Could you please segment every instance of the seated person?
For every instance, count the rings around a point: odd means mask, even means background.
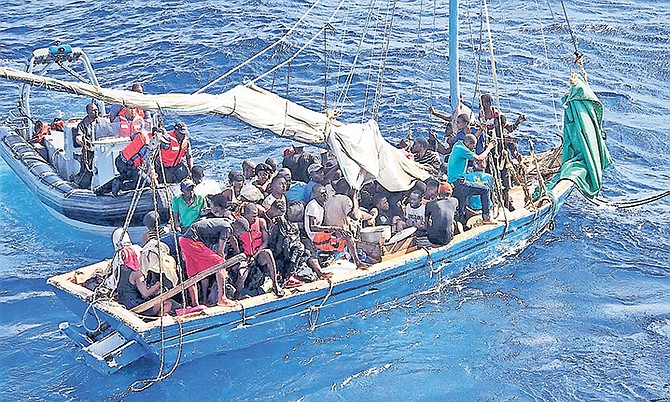
[[[241,218],[236,220],[233,225],[233,231],[234,237],[232,243],[232,249],[235,254],[243,253],[248,257],[249,267],[251,267],[253,263],[271,278],[275,295],[281,298],[284,294],[283,290],[279,285],[277,279],[277,272],[276,265],[272,251],[268,249],[269,235],[266,221],[259,217],[258,207],[254,203],[249,203],[244,206]],[[240,295],[250,271],[241,269],[235,284],[236,295]]]
[[[186,231],[203,213],[206,206],[206,202],[204,197],[197,195],[194,191],[195,185],[191,179],[185,179],[180,186],[182,194],[173,198],[172,201],[171,208],[174,225],[177,231],[182,232]]]
[[[323,166],[319,163],[315,163],[308,166],[307,172],[309,179],[305,188],[303,202],[308,203],[313,199],[313,187],[318,184],[326,185],[328,183],[325,179],[325,172]]]
[[[160,283],[156,282],[152,286],[147,287],[145,278],[140,269],[140,264],[138,256],[135,250],[132,246],[125,246],[120,252],[123,263],[120,268],[120,275],[116,292],[117,301],[129,309],[131,309],[145,302],[151,297],[157,296],[160,292]],[[162,303],[158,303],[151,307],[151,311],[153,315],[157,315],[161,313],[161,307],[164,313],[172,312],[176,306],[172,300],[168,299]]]
[[[310,179],[307,169],[310,165],[320,162],[317,156],[304,152],[304,145],[300,144],[293,144],[292,147],[284,152],[284,157],[282,162],[282,166],[289,169],[291,172],[294,180],[307,183]]]
[[[272,168],[268,165],[264,163],[260,163],[256,166],[255,171],[256,179],[252,183],[257,187],[264,193],[265,193],[270,182],[271,175],[273,174]]]
[[[417,235],[420,236],[425,235],[426,231],[426,204],[422,203],[422,194],[417,191],[413,191],[409,194],[405,208],[405,227],[413,227],[417,228]]]
[[[186,124],[182,122],[174,123],[173,130],[166,133],[168,144],[160,150],[160,158],[156,159],[161,163],[157,163],[156,170],[160,178],[159,182],[178,183],[185,179],[189,174],[193,167],[193,163],[190,144],[188,137],[188,130]]]
[[[439,155],[434,151],[430,149],[428,142],[425,138],[416,138],[412,147],[411,150],[414,155],[414,161],[420,164],[424,169],[432,174],[436,174],[440,169],[441,163]]]
[[[465,180],[469,182],[485,185],[493,192],[494,184],[493,176],[490,174],[485,172],[486,162],[485,160],[479,161],[473,159],[473,171],[465,175]],[[482,209],[481,195],[472,195],[467,200],[467,206],[473,210],[478,211]]]
[[[255,175],[256,163],[251,160],[247,159],[242,162],[242,173],[244,177],[245,180],[249,180],[251,181],[254,179]]]
[[[276,200],[268,210],[266,215],[274,222],[270,234],[269,245],[273,252],[277,266],[278,273],[280,276],[285,287],[299,286],[301,282],[311,282],[319,278],[327,277],[321,272],[318,260],[305,246],[301,240],[300,229],[298,225],[294,222],[289,221],[286,216],[287,205],[281,200]]]
[[[209,218],[223,218],[227,219],[230,223],[234,222],[235,218],[234,214],[230,211],[227,197],[223,194],[217,194],[210,198],[209,199],[210,208],[208,213],[203,216]]]
[[[451,196],[452,189],[448,183],[441,183],[438,192],[438,199],[428,202],[425,207],[426,233],[429,241],[434,245],[438,246],[445,245],[450,242],[453,237],[453,227],[455,214],[458,206],[459,201]]]
[[[114,104],[109,107],[109,120],[112,124],[119,116],[127,118],[127,109],[125,105],[119,104]],[[143,119],[149,122],[152,121],[152,117],[150,111],[138,108],[136,108],[136,114]],[[130,89],[132,91],[140,93],[143,93],[143,86],[139,83],[133,83]]]
[[[231,171],[228,175],[228,181],[229,183],[227,188],[223,190],[222,194],[227,198],[229,208],[234,212],[240,205],[241,201],[240,199],[241,195],[241,191],[245,184],[245,178],[243,174],[239,172],[235,171]]]
[[[191,277],[216,265],[224,262],[225,248],[232,231],[230,224],[225,219],[219,218],[203,219],[192,224],[183,237],[179,238],[179,243],[186,265],[187,276]],[[217,305],[222,306],[232,307],[237,304],[225,296],[225,285],[227,277],[226,270],[222,269],[216,272],[217,294]],[[200,305],[196,284],[189,288],[189,295],[194,306]],[[206,300],[207,291],[209,287],[209,279],[205,278],[200,282],[203,294],[202,300]]]
[[[469,196],[476,195],[480,195],[482,204],[482,218],[484,224],[497,224],[490,217],[490,190],[487,186],[466,181],[465,177],[468,161],[472,159],[480,161],[484,160],[495,145],[492,141],[481,154],[476,154],[474,150],[476,146],[476,139],[474,135],[468,134],[463,141],[459,141],[455,144],[448,161],[448,182],[453,185],[453,194],[458,200],[458,220],[465,225],[465,205]]]
[[[99,114],[98,107],[95,103],[86,104],[86,115],[72,131],[73,139],[73,144],[75,148],[82,148],[82,153],[80,163],[80,170],[72,180],[81,188],[86,189],[90,189],[93,175],[93,147],[92,143],[96,138],[96,127],[99,121]]]
[[[164,227],[160,225],[160,219],[158,214],[154,211],[149,211],[143,218],[143,224],[147,229],[142,235],[142,243],[143,247],[149,240],[160,240],[161,237],[167,233]]]
[[[324,206],[328,198],[328,194],[324,186],[320,184],[316,184],[313,188],[313,193],[314,199],[307,204],[304,215],[304,227],[306,233],[316,249],[326,252],[342,252],[347,248],[354,262],[359,269],[364,269],[368,266],[359,259],[357,252],[356,244],[351,233],[338,226],[324,225],[324,219],[325,211]]]
[[[285,206],[288,204],[287,198],[285,194],[288,188],[287,182],[283,175],[275,175],[271,180],[270,185],[268,189],[269,193],[262,202],[262,206],[265,211],[269,210],[273,203],[277,200],[282,200]]]
[[[391,226],[392,233],[395,233],[405,228],[405,224],[400,211],[394,211],[391,207],[388,197],[384,192],[377,192],[373,198],[374,206],[378,212],[375,221],[375,225],[380,226],[380,225]]]
[[[117,196],[122,189],[133,189],[137,186],[140,175],[139,169],[145,167],[147,158],[150,151],[149,146],[153,136],[151,132],[140,131],[132,135],[130,143],[126,145],[119,155],[116,157],[114,162],[119,174],[113,179],[111,193]],[[155,181],[154,173],[152,170],[149,174]]]

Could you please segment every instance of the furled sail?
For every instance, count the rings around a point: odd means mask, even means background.
[[[0,77],[55,91],[77,94],[97,99],[105,102],[182,115],[209,114],[234,117],[255,127],[269,130],[282,137],[308,144],[326,143],[337,157],[345,178],[355,188],[359,188],[367,179],[375,179],[389,191],[398,191],[410,189],[416,179],[423,180],[430,175],[416,163],[405,158],[402,153],[383,138],[376,123],[372,120],[365,124],[344,124],[329,118],[324,114],[308,109],[254,85],[239,85],[219,95],[170,93],[166,94],[144,94],[131,91],[110,89],[79,82],[70,82],[28,73],[0,66]]]

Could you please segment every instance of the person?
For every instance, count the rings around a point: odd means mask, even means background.
[[[429,241],[434,245],[439,246],[448,244],[453,239],[453,224],[459,201],[451,196],[452,189],[448,183],[441,183],[438,190],[438,199],[428,202],[425,207],[426,234]]]
[[[307,167],[307,172],[309,179],[306,186],[304,190],[304,195],[303,202],[308,203],[313,199],[313,189],[315,185],[320,184],[325,185],[325,177],[323,165],[319,163],[313,163]]]
[[[272,251],[268,249],[269,235],[266,221],[259,217],[259,212],[257,207],[254,203],[249,203],[244,206],[242,217],[233,224],[234,233],[236,241],[232,243],[233,249],[236,254],[243,252],[248,258],[249,266],[254,263],[271,278],[273,286],[273,290],[276,296],[281,297],[285,294],[277,280],[277,270],[276,265]],[[241,270],[238,279],[235,284],[236,294],[239,295],[241,291],[249,271],[244,272]]]
[[[441,163],[439,155],[434,151],[429,148],[428,141],[424,138],[416,138],[412,147],[411,150],[414,155],[414,161],[420,164],[422,168],[432,174],[437,173],[440,169]]]
[[[425,189],[423,193],[423,203],[426,203],[437,198],[439,183],[436,179],[432,178],[428,178],[425,182]]]
[[[259,163],[255,168],[255,173],[256,179],[252,183],[264,193],[266,191],[270,181],[271,176],[273,172],[271,167],[264,163]]]
[[[254,178],[255,174],[256,164],[251,160],[247,159],[242,162],[242,173],[244,176],[245,180],[251,180]]]
[[[141,237],[141,244],[144,246],[148,241],[153,240],[160,240],[162,236],[166,234],[165,228],[160,225],[160,217],[158,213],[154,211],[150,211],[143,217],[142,221],[147,230],[143,233]]]
[[[465,177],[468,161],[472,159],[480,161],[485,160],[488,155],[495,145],[492,141],[483,152],[479,154],[474,153],[477,141],[474,135],[468,134],[465,139],[456,143],[448,160],[448,182],[454,186],[453,193],[458,200],[458,220],[465,225],[465,206],[467,198],[472,195],[480,195],[482,204],[482,218],[484,224],[497,224],[490,217],[490,190],[487,186],[466,181]]]
[[[305,152],[304,151],[304,145],[300,144],[293,144],[291,148],[285,150],[282,166],[289,169],[292,173],[293,179],[299,181],[307,183],[310,179],[307,169],[310,165],[319,162],[319,158],[315,155]]]
[[[116,294],[117,301],[129,309],[136,307],[143,303],[151,297],[160,293],[160,282],[156,282],[152,286],[147,287],[146,280],[140,269],[140,262],[137,254],[135,250],[132,246],[125,246],[120,252],[123,263],[120,268],[120,274]],[[174,307],[172,300],[168,299],[161,303],[157,303],[150,309],[154,315],[160,314],[162,305],[163,313],[168,313],[172,311]]]
[[[206,218],[193,223],[179,240],[179,244],[186,263],[187,276],[191,277],[225,261],[225,251],[228,240],[232,232],[231,224],[222,218]],[[225,286],[227,278],[226,270],[221,269],[216,272],[217,296],[217,305],[222,306],[232,307],[237,304],[226,297]],[[196,283],[188,288],[191,300],[194,306],[200,305]],[[201,283],[202,299],[206,300],[209,287],[209,279],[204,277]]]
[[[485,172],[486,164],[485,160],[481,161],[473,160],[473,171],[465,175],[466,181],[484,185],[486,185],[492,192],[494,187],[494,180],[492,175]],[[474,210],[481,210],[482,208],[481,196],[477,195],[471,195],[467,201],[467,206]]]
[[[157,171],[161,179],[169,183],[176,183],[180,182],[190,175],[193,165],[190,143],[187,137],[189,132],[185,123],[178,122],[173,125],[173,130],[169,131],[166,135],[169,142],[168,146],[160,150],[160,161],[163,166],[157,166]]]
[[[135,188],[139,179],[139,168],[145,165],[145,162],[148,158],[150,150],[149,146],[153,136],[152,132],[140,131],[131,136],[131,141],[124,148],[115,159],[114,163],[119,174],[113,179],[111,193],[116,196],[124,188]],[[149,176],[155,178],[152,171]]]
[[[304,228],[307,235],[316,249],[327,252],[344,252],[346,246],[354,262],[359,269],[364,269],[368,266],[360,260],[357,254],[357,248],[354,240],[352,234],[346,231],[341,227],[330,225],[324,225],[324,219],[325,211],[324,206],[328,198],[328,194],[324,186],[320,184],[316,184],[312,190],[314,199],[309,202],[305,207],[304,220]]]
[[[285,205],[289,203],[285,195],[288,187],[286,180],[283,175],[275,175],[271,180],[269,188],[269,193],[262,202],[262,206],[266,211],[269,210],[273,203],[277,200],[282,200]]]
[[[474,114],[471,108],[464,104],[462,94],[459,94],[459,101],[458,110],[454,111],[456,116],[463,114],[467,115],[470,122],[474,122],[475,118]],[[432,115],[437,117],[447,122],[451,122],[451,116],[441,113],[436,111],[432,105],[429,106],[429,111]]]
[[[405,226],[417,228],[417,235],[421,236],[426,233],[426,223],[425,214],[426,204],[422,203],[422,193],[418,191],[413,191],[409,194],[405,208]]]
[[[91,183],[93,176],[93,159],[94,155],[92,141],[96,140],[95,133],[95,128],[99,119],[99,113],[98,106],[94,103],[90,103],[86,105],[86,116],[76,127],[72,132],[73,138],[73,144],[75,148],[82,148],[82,152],[79,171],[74,178],[74,182],[81,188],[88,189],[91,187]]]
[[[184,179],[180,185],[182,194],[173,198],[172,200],[171,207],[174,225],[178,232],[182,232],[186,230],[202,215],[206,205],[205,198],[194,193],[195,183],[189,179]]]
[[[231,210],[235,210],[239,207],[240,203],[241,191],[245,184],[245,179],[244,175],[240,172],[236,171],[231,171],[228,175],[228,180],[229,184],[227,188],[223,190],[222,194],[226,197],[228,201],[228,205]]]
[[[114,104],[110,106],[108,113],[110,123],[113,123],[118,117],[122,117],[130,121],[134,120],[128,118],[127,113],[129,108],[121,104]],[[139,108],[133,108],[136,115],[142,119],[146,121],[152,121],[152,117],[150,111]],[[140,83],[134,82],[129,90],[139,93],[143,93],[143,88]]]
[[[377,192],[373,198],[374,207],[378,212],[378,213],[375,219],[375,225],[386,225],[391,226],[392,234],[404,229],[405,225],[404,221],[402,218],[402,211],[394,205],[393,209],[389,200],[389,196],[382,192]]]
[[[516,165],[518,166],[521,156],[517,148],[517,139],[509,133],[517,129],[520,123],[525,121],[525,116],[521,115],[517,118],[516,122],[512,124],[507,124],[506,116],[501,114],[498,119],[495,119],[494,128],[496,134],[496,138],[502,139],[502,147],[498,148],[498,154],[503,156],[503,167],[500,172],[500,176],[502,185],[502,200],[503,206],[511,212],[515,210],[513,203],[509,196],[509,191],[512,185],[512,177]]]
[[[284,287],[294,287],[298,286],[304,282],[311,282],[317,279],[327,277],[321,271],[319,261],[310,251],[301,240],[300,229],[296,223],[288,220],[286,216],[287,206],[283,200],[275,200],[266,213],[268,217],[273,223],[270,233],[269,245],[273,252],[277,266],[277,270],[283,280]]]
[[[288,188],[285,194],[286,197],[289,202],[296,201],[303,201],[305,197],[305,189],[308,184],[300,181],[294,181],[290,169],[286,168],[283,168],[278,171],[278,175],[283,176],[287,182]]]
[[[209,200],[210,207],[208,212],[203,216],[206,218],[225,218],[231,222],[235,220],[233,212],[230,209],[228,199],[223,193],[212,196]]]
[[[519,115],[515,123],[508,125],[506,122],[506,117],[498,109],[493,106],[493,102],[491,94],[486,93],[481,95],[480,102],[480,110],[478,116],[480,122],[490,136],[496,128],[496,121],[498,121],[498,125],[506,128],[510,132],[515,130],[521,122],[525,121],[525,115]],[[484,147],[483,140],[478,141],[478,146],[475,152],[480,153]]]

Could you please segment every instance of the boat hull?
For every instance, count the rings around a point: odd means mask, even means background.
[[[110,234],[114,229],[124,225],[134,191],[125,192],[115,197],[108,195],[96,195],[93,191],[76,188],[75,184],[62,179],[51,165],[29,144],[20,136],[11,133],[5,128],[0,128],[0,156],[53,216],[75,228],[98,234]],[[130,226],[141,226],[143,215],[155,209],[151,191],[143,191],[138,204],[131,218]],[[168,219],[171,193],[170,189],[161,189],[157,192],[158,210],[164,222]]]
[[[517,250],[536,238],[551,226],[558,209],[573,188],[569,184],[553,205],[548,204],[542,207],[534,214],[527,213],[503,225],[477,228],[470,231],[475,233],[440,248],[420,249],[394,260],[372,266],[368,272],[356,271],[342,277],[335,276],[331,286],[321,281],[312,287],[281,298],[268,295],[258,296],[265,299],[259,302],[252,299],[240,301],[245,308],[230,311],[215,307],[212,313],[204,312],[190,316],[164,318],[163,325],[146,326],[142,321],[128,325],[136,316],[124,309],[100,307],[100,320],[110,326],[110,331],[120,331],[128,341],[142,345],[144,356],[164,356],[166,362],[186,362],[206,355],[246,348],[285,336],[300,334],[334,321],[341,320],[366,309],[433,288],[444,278],[453,278],[466,272],[478,269],[503,255]],[[58,296],[81,317],[89,306],[82,295],[75,295],[70,291],[59,291]],[[49,282],[58,288],[61,284],[52,278]]]

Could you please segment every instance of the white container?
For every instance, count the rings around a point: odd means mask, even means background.
[[[372,227],[368,227],[361,229],[360,234],[362,241],[370,243],[380,243],[381,238],[388,239],[391,237],[391,226],[374,226]]]

